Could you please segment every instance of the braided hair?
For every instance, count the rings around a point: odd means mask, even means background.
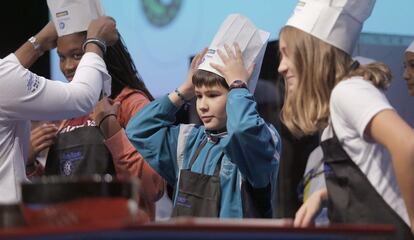
[[[129,87],[143,92],[150,101],[154,100],[154,98],[145,85],[139,73],[138,72],[129,52],[124,43],[121,37],[114,45],[107,48],[107,51],[104,57],[104,60],[107,66],[107,70],[112,77],[112,92],[110,97],[113,99],[118,96],[124,87]]]

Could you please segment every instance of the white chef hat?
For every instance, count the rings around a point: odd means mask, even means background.
[[[351,54],[358,39],[363,26],[364,21],[369,17],[375,4],[375,0],[299,0],[293,14],[288,21],[286,25],[295,27],[318,38],[323,41]]]
[[[407,52],[411,52],[414,53],[414,40],[405,51]]]
[[[353,60],[358,61],[361,65],[365,65],[377,62],[376,60],[369,58],[361,56],[357,56],[353,57]]]
[[[224,65],[220,57],[217,53],[217,48],[225,52],[224,45],[227,44],[233,49],[233,43],[237,43],[240,47],[243,57],[245,67],[249,67],[252,63],[256,64],[248,84],[249,91],[253,93],[256,86],[265,51],[270,34],[270,33],[256,28],[250,20],[239,14],[230,14],[225,20],[220,27],[213,40],[202,62],[197,68],[211,72],[223,77],[217,70],[210,66],[210,63],[215,63],[220,65]]]
[[[47,2],[58,36],[62,36],[78,32],[86,31],[91,21],[105,14],[102,6],[100,0],[47,0]]]
[[[104,15],[104,10],[101,4],[100,0],[47,0],[47,2],[57,33],[59,37],[67,35],[74,33],[86,31],[91,21],[99,17]],[[111,77],[103,82],[103,87],[102,92],[104,96],[111,96]]]

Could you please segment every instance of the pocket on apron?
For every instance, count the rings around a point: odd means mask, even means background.
[[[212,176],[192,172],[188,170],[181,170],[179,185],[179,192],[178,190],[175,206],[173,212],[173,216],[186,216],[209,217],[218,217],[220,209],[220,183],[219,176],[212,175]]]

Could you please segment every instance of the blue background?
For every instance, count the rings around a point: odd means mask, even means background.
[[[240,13],[250,18],[255,25],[271,33],[271,40],[277,39],[279,29],[283,26],[291,14],[298,0],[182,0],[182,5],[176,18],[168,25],[162,28],[155,27],[148,21],[143,12],[142,1],[138,0],[102,0],[106,14],[112,16],[116,19],[118,28],[126,43],[141,75],[154,96],[158,97],[171,91],[181,83],[185,77],[189,62],[189,57],[195,54],[204,47],[208,47],[222,21],[231,13]],[[372,15],[367,21],[363,29],[364,33],[376,33],[414,36],[413,16],[414,0],[400,0],[396,1],[386,0],[378,0]],[[51,65],[52,79],[65,79],[59,69],[57,55],[53,52]],[[168,4],[172,1],[165,0],[160,2]]]

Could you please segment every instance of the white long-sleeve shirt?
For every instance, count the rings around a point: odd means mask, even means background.
[[[25,161],[27,157],[30,137],[30,120],[54,120],[71,118],[88,114],[93,108],[98,100],[104,81],[109,81],[110,77],[107,72],[104,60],[95,53],[86,53],[80,62],[73,80],[69,83],[48,80],[33,73],[21,66],[16,56],[12,54],[0,60],[0,179],[0,203],[8,203],[20,201],[20,183],[27,180],[25,170]]]

